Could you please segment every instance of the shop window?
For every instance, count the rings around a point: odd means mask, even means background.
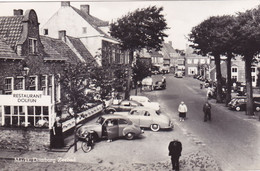
[[[37,43],[37,39],[35,39],[29,38],[29,52],[30,54],[34,54],[38,52],[38,48],[37,45],[38,47]]]

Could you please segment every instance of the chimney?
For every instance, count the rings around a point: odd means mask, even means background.
[[[85,13],[89,15],[90,13],[90,6],[88,5],[80,5],[80,10]]]
[[[13,10],[14,16],[19,16],[23,15],[23,10],[21,9],[16,9],[18,10],[15,9]]]
[[[70,1],[61,1],[61,6],[64,7],[69,7],[70,5]]]
[[[65,30],[61,30],[60,32],[59,30],[59,39],[65,42],[66,42],[66,31]]]

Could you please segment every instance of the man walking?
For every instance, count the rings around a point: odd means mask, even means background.
[[[207,120],[211,121],[211,106],[209,102],[207,100],[203,107],[204,117],[204,122],[208,121]]]
[[[177,140],[172,140],[174,141],[171,141],[168,147],[169,152],[169,156],[171,156],[172,167],[172,171],[173,170],[179,171],[179,159],[181,155],[182,150],[182,146],[181,142]]]

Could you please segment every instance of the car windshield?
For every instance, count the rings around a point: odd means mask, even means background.
[[[102,124],[104,122],[104,118],[103,117],[99,117],[96,122],[97,123]]]
[[[161,112],[159,111],[155,111],[157,115],[160,115]]]

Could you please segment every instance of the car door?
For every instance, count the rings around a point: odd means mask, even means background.
[[[141,112],[140,110],[140,126],[143,127],[150,127],[150,126],[152,123],[152,117],[150,112],[146,110],[142,110]]]
[[[140,114],[138,110],[134,109],[135,110],[130,111],[130,114],[129,112],[128,118],[134,123],[138,125],[140,125]]]
[[[123,136],[123,131],[128,125],[128,124],[127,120],[123,119],[119,119],[118,121],[119,133],[119,137]]]
[[[107,134],[107,136],[111,139],[113,139],[119,137],[119,133],[118,120],[116,119],[107,119],[105,123]]]

